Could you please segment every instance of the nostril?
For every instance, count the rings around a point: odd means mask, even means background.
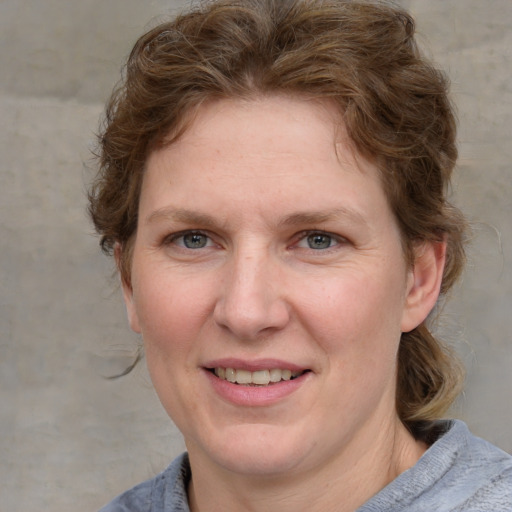
[[[267,287],[263,290],[252,290],[250,288],[240,291],[237,286],[238,292],[227,293],[215,306],[214,313],[214,319],[218,326],[228,330],[240,339],[252,340],[274,331],[283,329],[288,323],[290,319],[290,312],[288,303],[277,294]]]

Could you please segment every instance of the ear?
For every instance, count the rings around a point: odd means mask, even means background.
[[[413,267],[409,273],[406,298],[402,319],[401,328],[402,332],[409,332],[415,328],[423,322],[434,307],[439,296],[442,280],[446,256],[446,241],[440,241],[438,242],[425,242],[417,246],[414,250],[415,258]]]
[[[141,330],[135,303],[131,278],[129,281],[123,271],[122,253],[123,247],[117,242],[114,247],[114,255],[121,282],[123,292],[123,296],[127,313],[128,321],[131,329],[135,332],[140,334]]]

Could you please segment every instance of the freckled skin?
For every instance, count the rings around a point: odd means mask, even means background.
[[[178,142],[150,154],[140,201],[139,224],[133,251],[132,287],[125,286],[125,298],[131,327],[143,335],[148,366],[156,390],[164,406],[185,437],[194,473],[194,486],[211,484],[212,478],[268,478],[290,482],[305,475],[334,475],[354,482],[371,481],[352,494],[356,503],[358,493],[372,494],[393,476],[414,463],[423,450],[404,429],[395,413],[396,356],[401,332],[414,328],[428,315],[438,292],[424,293],[421,288],[435,280],[442,262],[430,274],[418,275],[406,267],[401,248],[399,231],[374,167],[351,151],[325,105],[292,98],[274,97],[249,101],[220,101],[202,107],[191,127]],[[228,357],[249,360],[269,358],[284,360],[310,370],[307,380],[297,391],[271,406],[251,408],[233,405],[220,398],[212,388],[203,368],[207,361]]]

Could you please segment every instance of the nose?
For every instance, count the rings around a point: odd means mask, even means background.
[[[289,306],[283,295],[283,280],[282,270],[277,262],[273,262],[270,256],[251,254],[234,256],[232,262],[226,270],[225,277],[220,284],[220,291],[214,311],[214,318],[217,324],[228,330],[239,339],[247,341],[254,340],[284,328],[289,321],[290,315]]]

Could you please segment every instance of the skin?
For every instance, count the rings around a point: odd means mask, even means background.
[[[406,264],[401,247],[400,234],[374,166],[353,151],[343,129],[327,104],[280,96],[249,100],[224,100],[202,105],[189,129],[177,142],[153,152],[148,159],[139,206],[139,224],[134,242],[130,283],[124,282],[124,294],[131,328],[143,336],[150,375],[163,406],[184,435],[194,476],[188,492],[192,510],[271,510],[353,510],[418,460],[426,447],[413,439],[398,419],[395,408],[397,353],[401,332],[412,330],[428,315],[438,296],[444,258],[444,244],[422,245],[412,269]],[[277,400],[250,406],[233,403],[212,386],[212,375],[205,368],[211,361],[230,357],[248,363],[265,359],[282,361],[308,370],[294,390]]]

